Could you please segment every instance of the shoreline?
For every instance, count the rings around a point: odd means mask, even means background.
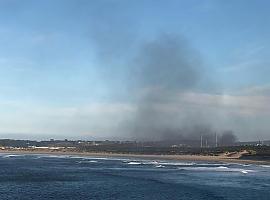
[[[193,162],[199,161],[218,162],[227,163],[231,163],[252,164],[270,164],[270,161],[262,160],[252,160],[242,159],[239,157],[234,157],[216,156],[194,155],[161,155],[139,154],[127,154],[117,153],[97,152],[99,153],[91,152],[80,152],[64,151],[66,152],[60,151],[43,151],[11,150],[0,150],[0,154],[38,154],[57,155],[78,156],[87,156],[100,157],[98,156],[107,157],[133,158],[136,159],[162,160],[183,161],[195,161]]]

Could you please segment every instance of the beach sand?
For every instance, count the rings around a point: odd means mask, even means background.
[[[269,161],[261,160],[249,160],[241,159],[241,155],[245,153],[245,152],[229,154],[222,154],[217,156],[203,155],[157,155],[135,154],[128,154],[100,152],[96,153],[92,152],[85,152],[63,151],[59,151],[37,150],[32,151],[28,150],[0,150],[0,153],[11,154],[41,154],[60,155],[81,156],[107,157],[113,157],[130,158],[139,159],[160,160],[175,160],[180,161],[178,160],[185,161],[202,161],[215,162],[234,163],[255,164],[269,164],[270,162]]]

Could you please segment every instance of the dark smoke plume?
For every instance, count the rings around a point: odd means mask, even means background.
[[[188,89],[193,88],[198,82],[200,78],[201,71],[202,66],[197,52],[196,52],[189,46],[187,41],[180,36],[172,35],[161,35],[156,39],[152,41],[145,43],[141,48],[138,55],[135,60],[135,68],[136,81],[141,84],[140,86],[151,88],[159,88],[171,91],[171,90]]]
[[[135,60],[135,68],[133,74],[135,78],[133,79],[142,91],[141,92],[137,102],[137,110],[136,115],[131,123],[131,135],[137,139],[154,140],[167,140],[171,138],[176,138],[187,137],[185,133],[190,132],[189,136],[194,138],[194,133],[195,129],[184,132],[183,123],[179,118],[188,118],[188,120],[195,120],[191,118],[189,119],[189,114],[184,111],[181,113],[174,112],[173,110],[168,110],[171,104],[175,103],[177,94],[195,89],[200,80],[203,69],[198,53],[189,46],[186,40],[181,37],[173,35],[162,35],[156,39],[143,45],[138,55]],[[196,124],[191,123],[193,127]]]
[[[237,138],[234,134],[233,131],[224,131],[220,137],[219,140],[219,144],[222,146],[230,146],[235,144],[237,140]]]
[[[142,43],[137,39],[131,39],[134,35],[121,32],[122,28],[117,30],[106,35],[105,40],[99,33],[96,42],[99,48],[100,61],[103,62],[102,67],[102,80],[108,80],[108,87],[118,84],[118,88],[124,87],[123,89],[135,105],[136,112],[123,122],[118,125],[119,127],[116,134],[120,135],[120,137],[137,140],[169,140],[173,141],[194,140],[199,141],[201,136],[210,143],[214,143],[214,132],[211,127],[211,117],[205,115],[205,109],[200,106],[189,107],[189,102],[185,102],[181,100],[187,92],[199,92],[201,89],[201,81],[206,85],[213,85],[210,80],[206,84],[205,79],[206,79],[204,67],[199,53],[191,47],[188,41],[183,37],[179,35],[167,34],[163,34],[151,40]],[[113,92],[117,95],[118,91]]]

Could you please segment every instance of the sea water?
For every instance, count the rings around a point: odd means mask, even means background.
[[[55,155],[32,155],[0,154],[0,199],[21,200],[29,199],[40,200],[50,199],[61,200],[83,200],[96,199],[105,200],[120,199],[124,200],[133,199],[149,199],[153,200],[168,199],[193,200],[252,200],[256,199],[261,200],[270,200],[270,165],[252,165],[233,163],[169,161],[155,160],[148,160],[129,158],[86,157]]]

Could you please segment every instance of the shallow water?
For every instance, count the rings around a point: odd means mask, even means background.
[[[199,200],[203,199],[212,200],[225,199],[244,200],[255,199],[264,200],[269,200],[270,196],[270,166],[266,165],[252,165],[197,162],[190,162],[147,160],[143,160],[116,158],[66,156],[46,155],[20,155],[0,154],[0,199],[24,200],[25,199],[62,199],[69,200],[79,199],[83,200],[90,199],[98,199],[103,200],[110,199],[150,199],[154,200],[165,199]]]

